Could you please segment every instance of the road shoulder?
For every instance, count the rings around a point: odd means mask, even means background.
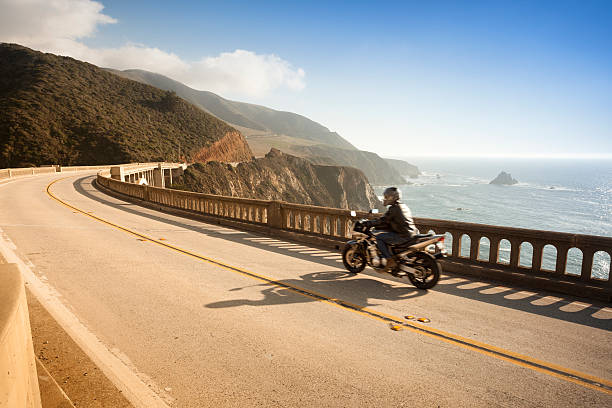
[[[38,362],[38,372],[43,408],[86,407],[106,407],[131,408],[132,406],[123,395],[59,325],[30,292],[26,290],[27,294],[34,349]]]

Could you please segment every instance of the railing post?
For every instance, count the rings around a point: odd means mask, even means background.
[[[111,178],[116,180],[123,181],[124,181],[124,171],[123,167],[119,166],[112,166],[110,170]]]
[[[267,225],[274,228],[282,229],[282,220],[281,201],[272,201],[268,204],[267,211]]]

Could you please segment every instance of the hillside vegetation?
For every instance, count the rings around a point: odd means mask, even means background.
[[[122,78],[96,66],[69,58],[38,52],[18,45],[2,43],[0,47],[0,160],[0,168],[50,164],[76,165],[168,160],[177,160],[179,153],[186,159],[205,156],[210,160],[217,159],[206,150],[218,141],[226,161],[250,160],[252,154],[242,136],[231,126],[185,101],[172,92],[164,91],[142,83]]]

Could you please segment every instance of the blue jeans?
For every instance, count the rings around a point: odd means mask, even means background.
[[[393,257],[387,245],[399,245],[409,241],[409,238],[406,238],[394,232],[391,231],[387,231],[376,234],[377,246],[381,253],[383,257],[387,259]]]

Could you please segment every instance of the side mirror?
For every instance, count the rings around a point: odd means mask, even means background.
[[[352,217],[356,217],[356,211],[352,210],[350,212],[350,216]]]
[[[368,212],[372,214],[377,214],[379,213],[378,209],[372,209]]]

